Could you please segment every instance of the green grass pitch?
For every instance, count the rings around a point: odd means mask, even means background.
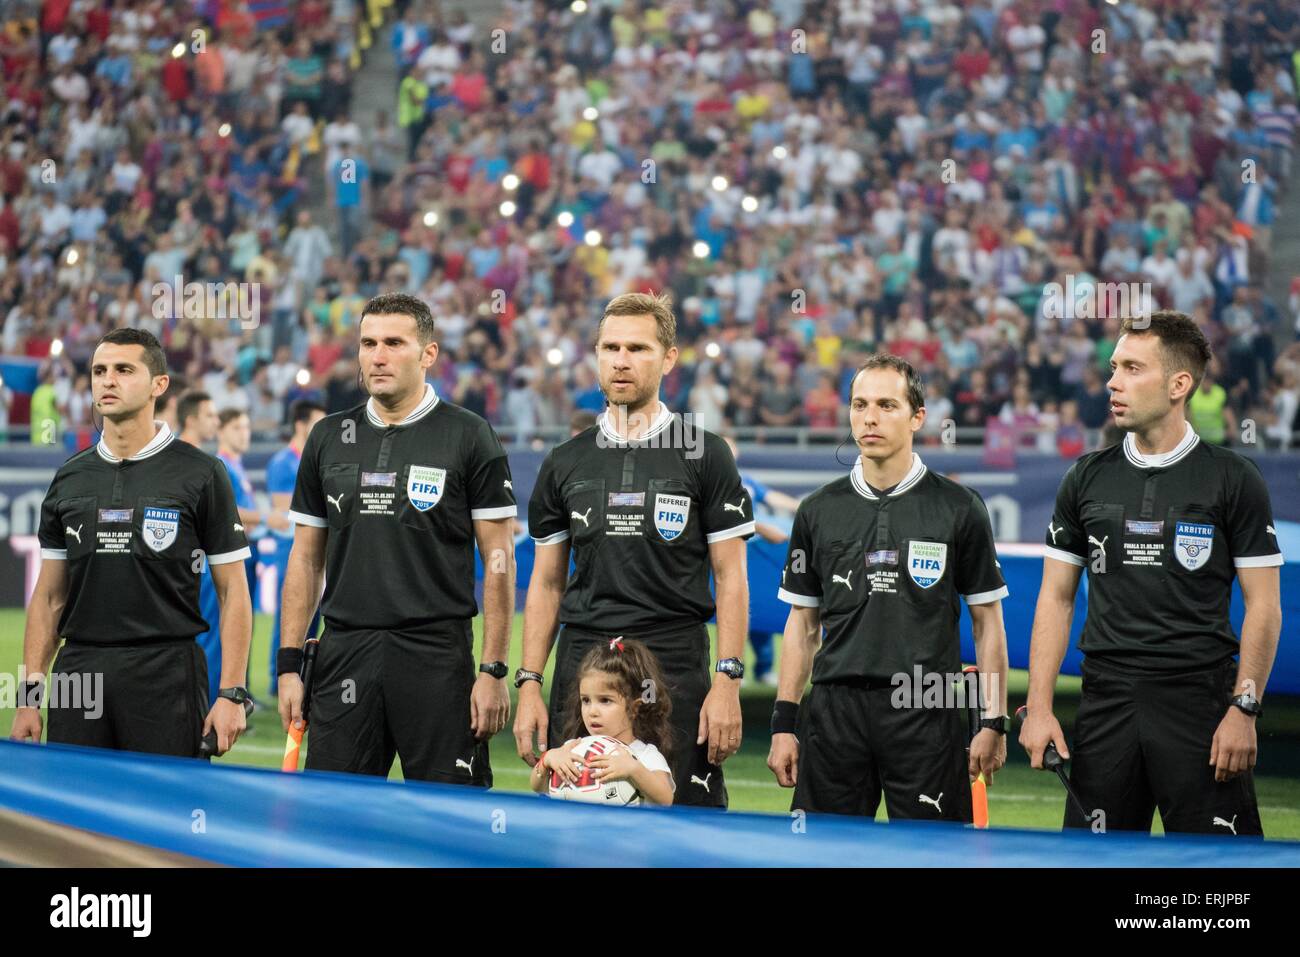
[[[1300,699],[1270,694],[1266,702],[1266,716],[1260,723],[1260,761],[1256,771],[1256,786],[1266,835],[1271,838],[1300,839]],[[743,748],[724,765],[732,810],[788,814],[791,792],[779,787],[766,765],[769,720],[775,689],[747,681],[741,692],[744,726]],[[1008,763],[989,791],[991,826],[1059,829],[1065,801],[1063,790],[1053,775],[1032,770],[1013,733],[1008,740]],[[231,753],[219,759],[219,763],[278,769],[285,740],[273,701],[267,695],[267,667],[271,617],[259,613],[255,620],[250,689],[264,709],[251,716],[249,729]],[[490,742],[495,786],[508,791],[526,791],[529,770],[517,755],[509,725]],[[21,661],[23,613],[20,609],[0,609],[0,672],[15,674]],[[1057,712],[1069,736],[1079,695],[1078,678],[1062,677],[1058,683]],[[1012,709],[1025,701],[1026,672],[1013,670],[1008,684]],[[518,666],[521,647],[521,616],[516,616],[509,665],[512,672]],[[14,716],[11,709],[0,708],[0,731],[7,736]],[[400,768],[394,768],[393,779],[400,779]],[[481,619],[475,619],[476,640]],[[1161,830],[1157,813],[1155,830]]]

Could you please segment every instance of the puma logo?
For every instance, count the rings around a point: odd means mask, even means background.
[[[81,544],[80,534],[81,530],[84,526],[84,523],[75,530],[68,526],[65,526],[65,534],[69,536],[75,537],[79,544]]]
[[[1274,535],[1276,538],[1277,532],[1273,525],[1266,525],[1266,531],[1270,534]]]
[[[730,510],[735,511],[743,516],[744,512],[744,500],[742,499],[738,504],[734,505],[724,502],[724,512]]]
[[[464,768],[472,777],[472,764],[474,759],[472,757],[469,762],[463,760],[458,758],[455,763],[457,768]]]
[[[850,580],[852,573],[851,569],[846,576],[842,576],[833,574],[832,579],[832,583],[839,583],[844,584],[852,592],[852,588]]]
[[[245,529],[243,525],[238,523],[234,523],[233,527],[234,531],[243,532]]]
[[[1228,828],[1234,836],[1236,835],[1235,826],[1235,820],[1237,815],[1234,815],[1230,822],[1222,818],[1217,816],[1213,818],[1212,826],[1223,826]]]
[[[1057,543],[1056,536],[1065,529],[1062,527],[1055,527],[1053,522],[1049,522],[1049,526],[1048,531],[1052,538],[1052,543],[1054,547]]]
[[[943,796],[943,792],[940,792],[938,798],[931,798],[927,795],[921,794],[918,797],[918,803],[927,803],[933,805],[938,813],[942,813],[940,805]]]
[[[346,493],[340,493],[337,498],[327,495],[326,496],[328,502],[334,505],[339,514],[341,514],[341,501],[344,496],[345,498]]]
[[[588,517],[592,508],[590,507],[585,511],[587,512],[581,514],[574,511],[571,512],[571,518],[580,520],[583,522],[584,526],[589,528],[589,524]]]
[[[1088,539],[1089,543],[1096,546],[1104,551],[1106,543],[1108,540],[1109,536],[1105,536],[1099,541],[1093,536],[1089,535]]]
[[[503,486],[504,488],[513,490],[512,481],[508,479],[503,481]]]
[[[708,794],[710,791],[709,780],[711,777],[711,771],[702,779],[695,775],[691,775],[691,783],[700,785]]]

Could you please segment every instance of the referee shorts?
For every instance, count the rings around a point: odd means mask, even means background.
[[[875,817],[883,793],[889,820],[921,819],[972,822],[972,810],[967,751],[969,733],[963,708],[894,708],[893,685],[836,683],[814,684],[798,715],[799,757],[791,810]]]
[[[722,767],[708,762],[708,744],[697,745],[700,712],[711,686],[709,638],[706,627],[702,624],[665,632],[658,632],[642,635],[624,632],[621,637],[642,641],[657,657],[666,683],[672,707],[670,718],[674,738],[667,756],[676,787],[674,804],[726,808],[728,801]],[[557,747],[566,740],[564,725],[577,689],[577,669],[588,651],[614,637],[564,626],[559,634],[549,702],[548,746]],[[585,730],[578,730],[576,737],[585,737]]]
[[[492,787],[487,741],[477,741],[471,728],[470,698],[477,674],[473,660],[471,623],[467,621],[434,624],[417,633],[407,631],[343,630],[327,627],[318,647],[309,717],[306,769],[387,776],[396,756],[400,756],[405,779]]]
[[[65,642],[57,655],[47,687],[47,742],[185,757],[198,757],[204,722],[209,709],[207,666],[203,651],[192,637],[145,644],[107,645]]]
[[[1165,832],[1263,836],[1251,772],[1221,783],[1215,781],[1215,770],[1209,763],[1213,735],[1230,706],[1238,666],[1231,659],[1213,668],[1175,674],[1136,676],[1118,671],[1092,658],[1082,664],[1082,690],[1071,747],[1070,777],[1073,788],[1091,819],[1085,818],[1067,801],[1064,827],[1150,832],[1155,809],[1159,808]]]

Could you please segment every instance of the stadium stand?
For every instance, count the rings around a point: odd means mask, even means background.
[[[1243,416],[1258,422],[1267,445],[1291,445],[1300,401],[1300,347],[1285,340],[1300,315],[1300,286],[1285,303],[1266,292],[1272,227],[1285,200],[1294,142],[1300,17],[1289,3],[875,0],[720,2],[502,3],[472,20],[426,0],[390,7],[383,1],[57,3],[4,2],[0,49],[6,95],[0,135],[0,374],[0,428],[53,445],[69,430],[91,441],[85,363],[99,334],[122,323],[148,327],[164,340],[174,372],[253,416],[256,431],[272,440],[292,399],[311,392],[337,410],[358,399],[351,348],[361,303],[378,290],[407,289],[432,304],[443,338],[436,387],[515,437],[556,437],[593,396],[589,343],[604,300],[625,289],[671,289],[678,306],[682,361],[665,383],[666,401],[748,438],[806,429],[835,434],[849,375],[864,353],[882,347],[917,362],[928,380],[931,442],[949,418],[963,440],[979,441],[990,423],[1022,447],[1070,457],[1095,441],[1106,419],[1105,368],[1126,289],[1196,315],[1215,343],[1218,371],[1192,413],[1207,440],[1231,442]],[[352,102],[356,72],[389,57],[397,78],[388,102]]]

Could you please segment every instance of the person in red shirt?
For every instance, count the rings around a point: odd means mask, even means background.
[[[520,158],[518,165],[518,175],[540,193],[549,189],[551,180],[551,169],[550,158],[543,145],[540,141],[533,141],[529,152]]]
[[[8,200],[22,191],[25,178],[25,167],[21,160],[11,155],[5,148],[0,154],[0,192]]]
[[[816,428],[837,428],[840,420],[840,400],[836,385],[836,375],[830,371],[821,373],[818,386],[805,395],[804,410],[807,425]]]
[[[111,11],[106,4],[99,4],[85,14],[87,33],[98,38],[101,43],[105,43],[110,35],[111,31]]]
[[[162,84],[170,101],[179,103],[184,101],[190,96],[192,89],[189,66],[184,57],[175,57],[168,55],[162,67]]]
[[[981,38],[977,32],[972,31],[968,36],[966,45],[961,52],[957,54],[953,61],[953,67],[961,77],[965,86],[969,87],[988,72],[991,57],[985,48]]]
[[[451,82],[449,92],[460,104],[466,112],[475,112],[483,106],[487,80],[482,67],[482,56],[476,52],[464,67],[455,74]]]
[[[6,203],[3,209],[0,209],[0,240],[4,240],[7,244],[6,253],[12,255],[19,247],[21,225],[12,203]]]
[[[464,194],[469,184],[473,161],[472,157],[462,153],[453,153],[446,158],[445,165],[447,181],[458,194]]]
[[[223,0],[221,7],[216,19],[217,30],[242,42],[252,37],[257,28],[256,19],[243,0]]]
[[[332,328],[328,326],[318,326],[311,331],[312,344],[308,347],[308,363],[315,377],[326,377],[343,355],[343,345],[336,338]]]
[[[71,5],[71,0],[44,0],[42,12],[42,30],[47,36],[61,33],[66,22]]]

